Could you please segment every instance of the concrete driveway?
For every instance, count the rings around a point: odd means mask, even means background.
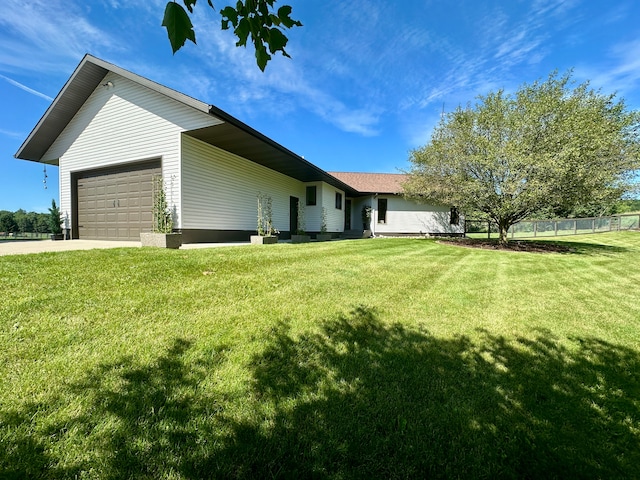
[[[140,241],[110,241],[88,240],[77,240],[50,241],[52,240],[16,240],[0,241],[0,256],[35,253],[78,250],[100,249],[130,247],[141,247]],[[186,244],[181,247],[182,250],[201,248],[210,248],[228,246],[250,245],[247,241],[237,243],[210,243]]]

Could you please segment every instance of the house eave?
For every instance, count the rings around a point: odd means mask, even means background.
[[[310,162],[218,108],[214,106],[209,106],[209,113],[224,122],[219,124],[185,132],[185,134],[226,151],[247,159],[290,177],[306,183],[322,181],[344,191],[346,195],[353,196],[360,195],[357,191],[347,184],[329,174]]]
[[[58,159],[44,159],[45,155],[51,146],[109,72],[111,72],[140,84],[198,110],[208,114],[209,108],[207,104],[107,62],[86,53],[73,73],[16,153],[14,158],[58,165]]]

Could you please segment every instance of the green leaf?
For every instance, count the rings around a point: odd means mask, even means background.
[[[168,37],[174,54],[184,45],[187,39],[191,41],[195,44],[196,42],[195,33],[190,19],[187,13],[182,6],[175,2],[171,1],[167,3],[162,24],[167,30]]]
[[[183,0],[184,3],[190,13],[193,13],[193,6],[196,4],[197,0]]]
[[[228,21],[235,27],[238,23],[238,13],[232,6],[228,6],[223,9],[220,12],[224,22],[227,22],[227,27],[222,29],[228,29]]]
[[[294,26],[302,26],[302,23],[296,20],[293,20],[290,16],[292,12],[292,7],[288,5],[284,5],[279,8],[277,13],[279,18],[283,25],[287,28],[291,28]]]
[[[266,17],[269,15],[268,5],[266,2],[262,1],[258,3],[257,10],[260,12],[261,16]]]
[[[284,52],[284,48],[287,44],[288,40],[286,36],[277,28],[269,29],[268,43],[270,52],[274,53],[279,50]]]
[[[255,45],[256,49],[255,53],[257,64],[261,71],[265,72],[264,71],[268,61],[272,58],[267,52],[265,47],[261,43]]]
[[[249,35],[250,31],[250,26],[249,22],[246,18],[242,18],[238,23],[237,27],[235,28],[234,32],[238,38],[238,42],[236,42],[236,46],[246,46],[247,39]]]

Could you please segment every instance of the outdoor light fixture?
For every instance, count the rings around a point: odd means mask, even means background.
[[[110,88],[114,86],[113,82],[109,81],[105,82],[107,83],[102,84],[103,87]]]

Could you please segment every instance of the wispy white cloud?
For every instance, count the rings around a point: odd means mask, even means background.
[[[6,81],[14,86],[27,92],[34,95],[49,101],[53,101],[53,98],[45,94],[33,89],[26,86],[10,78],[0,74],[0,78],[4,79]]]
[[[0,129],[0,134],[11,138],[18,139],[22,139],[24,134],[16,132],[3,129]]]
[[[337,97],[322,84],[322,79],[309,74],[303,55],[297,55],[295,48],[289,49],[295,61],[274,55],[265,72],[260,72],[256,65],[252,47],[245,49],[235,47],[235,38],[230,32],[210,27],[211,19],[210,12],[200,11],[193,17],[198,37],[198,47],[188,50],[185,54],[196,56],[200,59],[199,73],[183,77],[182,81],[195,91],[208,95],[214,104],[220,95],[226,100],[231,99],[235,110],[241,110],[253,115],[268,111],[272,116],[298,109],[307,110],[340,130],[365,136],[372,136],[379,133],[377,127],[381,112],[378,107],[367,104],[360,107],[349,105]]]
[[[640,83],[640,40],[634,40],[632,41],[619,43],[611,47],[609,51],[608,61],[604,64],[596,65],[579,65],[575,70],[576,76],[584,80],[589,80],[594,87],[601,88],[607,91],[611,91],[613,85],[619,93],[626,94],[630,93],[635,94]]]
[[[3,14],[0,18],[0,63],[5,70],[29,69],[41,71],[50,71],[59,69],[61,63],[75,63],[85,52],[103,48],[114,50],[119,48],[118,43],[114,41],[107,32],[90,22],[86,11],[72,2],[57,0],[3,0]]]

